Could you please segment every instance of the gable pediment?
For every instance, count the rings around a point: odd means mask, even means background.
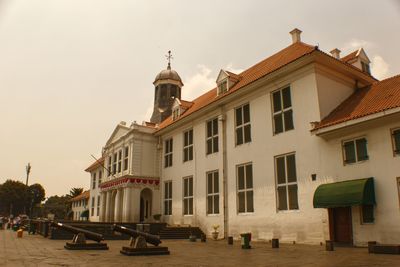
[[[114,130],[110,137],[106,143],[106,146],[119,140],[121,137],[125,135],[129,132],[130,128],[124,125],[120,124],[118,124],[116,128]]]

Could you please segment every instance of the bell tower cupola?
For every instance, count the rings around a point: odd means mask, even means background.
[[[153,83],[155,87],[154,102],[153,114],[152,115],[150,121],[154,123],[158,124],[170,116],[172,112],[172,106],[175,98],[181,99],[181,89],[183,85],[182,81],[180,77],[176,71],[171,68],[171,59],[173,59],[170,51],[168,51],[168,55],[166,55],[168,62],[167,69],[161,71],[155,78]]]

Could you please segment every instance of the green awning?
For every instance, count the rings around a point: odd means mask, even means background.
[[[313,203],[314,208],[325,208],[342,207],[358,205],[374,205],[375,203],[374,182],[373,178],[367,178],[363,179],[351,180],[327,184],[323,184],[319,186],[316,190],[314,194]]]

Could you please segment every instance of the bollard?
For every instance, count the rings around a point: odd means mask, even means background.
[[[279,248],[279,239],[277,238],[273,238],[272,241],[272,248]]]
[[[240,233],[241,239],[241,245],[242,249],[250,249],[251,247],[250,243],[251,239],[251,233],[242,233],[241,235]]]
[[[206,236],[207,235],[203,234],[201,236],[201,242],[206,242]]]
[[[334,242],[331,240],[326,240],[326,251],[334,251]]]
[[[228,245],[233,245],[233,236],[228,236]]]
[[[22,238],[23,236],[23,231],[24,230],[20,229],[18,230],[17,231],[17,238]]]
[[[368,253],[374,253],[374,246],[378,243],[375,241],[369,241],[368,244]]]

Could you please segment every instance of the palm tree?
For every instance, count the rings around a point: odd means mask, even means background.
[[[79,195],[83,192],[83,188],[72,188],[67,196],[71,198],[73,198]]]

